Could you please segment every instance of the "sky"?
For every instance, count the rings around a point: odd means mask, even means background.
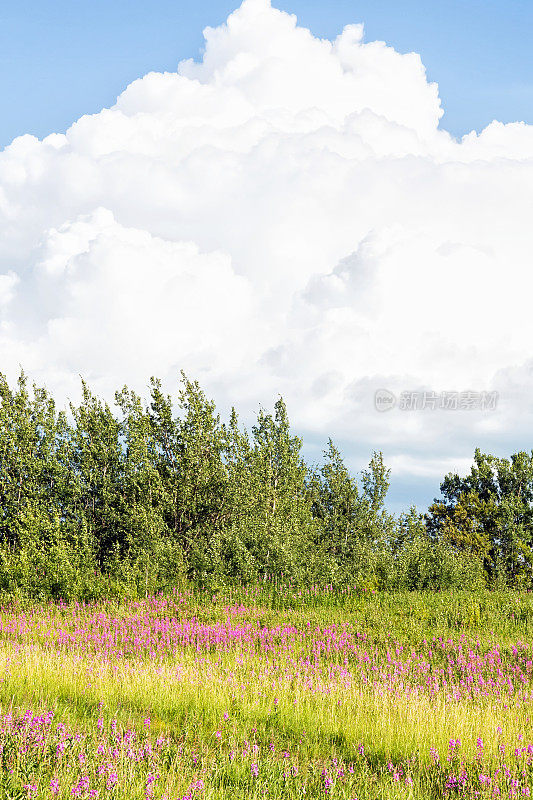
[[[0,10],[0,255],[0,370],[13,380],[21,367],[63,400],[77,397],[80,373],[104,397],[126,382],[142,393],[154,373],[172,390],[181,367],[198,380],[224,411],[234,402],[249,425],[260,404],[269,408],[281,393],[310,460],[319,457],[329,435],[340,445],[352,470],[361,469],[378,449],[393,471],[389,507],[395,511],[431,502],[446,471],[467,471],[475,447],[500,455],[531,448],[533,379],[531,298],[533,237],[533,58],[530,52],[531,2],[295,2],[285,5],[259,0],[238,3],[96,2],[5,3]]]
[[[2,103],[0,118],[0,148],[17,136],[29,132],[41,137],[52,132],[63,132],[83,114],[94,113],[111,104],[127,84],[150,71],[174,70],[180,59],[197,56],[203,44],[202,29],[222,23],[237,4],[218,0],[187,2],[176,0],[152,0],[149,6],[139,0],[96,0],[85,2],[19,0],[15,3],[7,0],[0,5],[0,80]],[[320,37],[334,38],[346,23],[364,22],[367,40],[383,40],[401,52],[420,52],[430,79],[438,82],[445,112],[441,124],[455,136],[481,129],[495,119],[505,122],[520,120],[533,122],[533,61],[530,32],[533,28],[533,4],[528,0],[450,0],[430,4],[417,0],[362,0],[358,2],[347,0],[297,0],[273,5],[297,15],[299,22]]]

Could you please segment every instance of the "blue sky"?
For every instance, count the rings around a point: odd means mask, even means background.
[[[179,59],[198,55],[204,26],[221,24],[238,3],[197,0],[193,2],[121,0],[65,1],[5,0],[0,7],[0,83],[1,89],[0,146],[6,146],[15,136],[29,132],[41,137],[53,131],[61,132],[84,113],[94,113],[112,104],[117,94],[132,80],[152,70],[174,70]],[[430,80],[438,81],[445,114],[440,125],[457,136],[474,129],[479,130],[495,118],[504,122],[519,120],[533,122],[533,58],[530,39],[533,28],[533,3],[529,0],[450,0],[429,3],[422,0],[362,0],[352,3],[344,0],[291,0],[273,5],[296,14],[300,24],[310,28],[315,35],[332,39],[348,22],[365,22],[366,40],[381,39],[402,52],[420,52]]]
[[[530,448],[533,437],[533,318],[530,312],[533,193],[533,2],[483,0],[326,2],[249,0],[204,42],[203,28],[221,26],[238,3],[209,2],[64,1],[4,3],[0,4],[0,149],[27,132],[47,139],[22,138],[0,155],[0,370],[13,381],[22,366],[37,384],[48,386],[61,403],[77,397],[80,374],[107,400],[125,383],[142,394],[154,373],[174,392],[180,368],[199,382],[222,410],[234,403],[250,426],[260,405],[270,407],[280,393],[313,461],[332,435],[354,472],[368,463],[372,450],[382,450],[392,472],[391,509],[430,503],[446,471],[468,472],[475,447],[502,456]],[[495,412],[375,410],[374,395],[377,391],[497,391],[500,398]],[[444,114],[439,124],[438,97],[411,52],[419,53],[429,81],[437,81]],[[319,40],[334,40],[349,23],[364,23],[365,37],[352,25],[333,47]],[[310,36],[275,8],[295,14]]]

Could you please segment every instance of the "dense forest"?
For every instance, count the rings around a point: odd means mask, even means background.
[[[0,375],[0,593],[9,596],[90,600],[107,595],[138,596],[189,581],[204,587],[263,581],[315,582],[366,589],[418,589],[530,587],[533,579],[533,456],[520,451],[508,460],[476,452],[470,476],[448,474],[441,485],[441,495],[422,516],[415,508],[395,518],[385,506],[390,474],[380,453],[372,453],[368,468],[356,480],[348,471],[338,450],[330,439],[321,464],[310,466],[302,458],[302,441],[291,432],[285,404],[279,399],[272,415],[261,410],[250,433],[240,424],[235,409],[224,423],[197,383],[183,375],[176,401],[162,391],[161,381],[151,379],[149,404],[127,388],[116,393],[114,408],[94,396],[83,382],[81,403],[60,411],[46,388],[30,387],[23,373],[14,388]]]

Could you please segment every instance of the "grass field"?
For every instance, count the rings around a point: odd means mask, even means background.
[[[22,606],[4,606],[0,612],[0,798],[204,798],[358,798],[523,797],[533,791],[533,595],[512,593],[460,594],[390,594],[266,585],[258,588],[226,590],[216,595],[188,590],[123,604]]]

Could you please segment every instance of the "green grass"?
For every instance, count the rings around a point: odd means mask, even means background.
[[[243,605],[232,617],[237,624],[254,623],[264,627],[291,626],[304,633],[286,646],[280,633],[272,636],[272,652],[262,652],[255,642],[220,650],[180,646],[175,653],[155,657],[142,648],[124,657],[111,656],[98,645],[76,645],[75,631],[100,610],[119,621],[127,621],[138,612],[134,605],[107,603],[95,608],[71,608],[3,609],[0,639],[0,702],[3,712],[48,709],[71,730],[87,738],[73,744],[68,758],[58,762],[52,748],[27,747],[16,732],[4,723],[0,797],[50,797],[49,781],[58,778],[61,798],[72,797],[72,789],[86,772],[98,797],[146,797],[146,775],[160,775],[152,785],[154,798],[173,800],[186,796],[191,783],[201,778],[205,788],[191,791],[198,798],[326,797],[363,800],[457,796],[493,796],[479,781],[479,774],[495,772],[507,758],[513,776],[500,776],[502,790],[508,795],[511,780],[519,780],[519,789],[533,789],[528,753],[512,762],[514,747],[533,741],[529,677],[524,665],[516,688],[507,695],[453,698],[444,688],[433,694],[401,681],[390,690],[359,678],[356,657],[343,649],[313,653],[314,631],[345,625],[387,670],[387,650],[400,660],[421,651],[436,638],[432,670],[447,664],[452,644],[459,642],[483,655],[498,644],[502,671],[512,675],[518,660],[512,649],[518,641],[533,642],[533,597],[528,594],[406,594],[304,593],[280,587],[251,593],[242,588],[216,593],[188,592],[180,606],[182,618],[208,624],[225,623],[229,606]],[[98,771],[105,759],[96,748],[113,749],[112,720],[120,730],[132,729],[140,741],[153,743],[163,735],[168,742],[154,760],[133,761],[123,742],[114,761],[118,783],[109,789]],[[48,631],[61,627],[74,633],[74,644],[64,647],[52,646]],[[459,775],[464,768],[469,777],[468,793],[444,789],[450,775]],[[29,620],[31,629],[20,634],[5,630],[10,619]],[[450,739],[461,739],[459,754],[447,762]],[[146,614],[152,620],[169,614],[153,605]],[[483,739],[482,760],[476,743]],[[350,673],[350,680],[342,678],[343,667]],[[55,735],[50,729],[47,747]]]

